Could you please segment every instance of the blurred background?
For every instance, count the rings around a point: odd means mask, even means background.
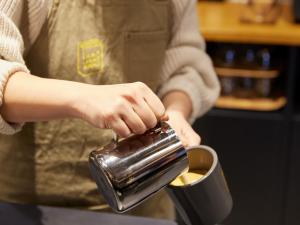
[[[195,122],[194,127],[202,137],[202,143],[212,146],[218,153],[234,199],[234,205],[233,212],[223,224],[228,225],[294,225],[300,223],[299,203],[300,199],[300,177],[297,173],[300,169],[300,62],[299,54],[300,36],[300,8],[300,0],[288,1],[264,0],[205,1],[198,1],[198,6],[200,29],[207,42],[207,49],[212,59],[222,87],[221,95],[214,108],[204,117]]]

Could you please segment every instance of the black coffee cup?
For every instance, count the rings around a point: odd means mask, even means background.
[[[187,149],[189,162],[189,172],[177,178],[169,184],[167,190],[174,203],[177,210],[183,221],[188,225],[214,225],[221,222],[230,214],[233,204],[231,195],[229,190],[220,164],[216,152],[211,148],[207,146],[196,146],[191,148]]]

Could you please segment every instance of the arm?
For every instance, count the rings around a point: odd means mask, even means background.
[[[212,107],[219,94],[220,87],[210,59],[205,52],[205,45],[204,41],[198,32],[199,28],[197,21],[196,6],[194,0],[185,0],[183,4],[181,0],[173,0],[174,8],[174,18],[173,37],[169,48],[167,51],[165,63],[163,67],[162,75],[166,80],[159,91],[159,95],[163,100],[170,118],[170,123],[182,137],[181,139],[189,145],[194,145],[200,142],[200,137],[192,129],[186,120],[193,121],[198,117],[202,115]]]
[[[45,79],[23,72],[17,72],[12,74],[8,80],[3,91],[3,103],[0,109],[0,113],[5,120],[11,123],[19,123],[48,120],[53,119],[61,119],[69,117],[75,117],[74,111],[72,108],[72,99],[75,99],[76,89],[82,87],[80,83],[50,79]]]
[[[31,121],[36,121],[66,118],[77,118],[82,119],[99,128],[111,128],[119,135],[123,137],[130,135],[132,133],[142,133],[147,129],[154,127],[163,115],[165,110],[163,104],[155,94],[144,84],[137,82],[137,83],[114,85],[91,85],[67,81],[49,79],[41,78],[31,75],[25,65],[22,57],[23,51],[23,38],[14,20],[16,11],[21,13],[20,4],[24,1],[14,0],[0,0],[0,112],[0,133],[12,134],[20,129],[20,123]],[[35,9],[39,12],[38,4]]]
[[[99,128],[111,128],[122,137],[126,137],[133,133],[139,134],[143,133],[148,129],[153,128],[165,113],[165,109],[162,103],[156,95],[145,85],[139,82],[126,84],[110,85],[92,85],[69,81],[41,78],[22,72],[18,72],[10,76],[3,92],[3,103],[0,109],[0,112],[4,120],[14,123],[21,123],[31,121],[41,121],[66,118],[76,118],[84,120],[88,122],[92,125]]]
[[[29,72],[25,65],[22,56],[24,50],[24,46],[22,37],[18,28],[16,24],[20,19],[22,12],[22,1],[14,0],[0,0],[0,59],[0,106],[2,105],[3,97],[3,91],[6,83],[9,78],[13,73],[21,71],[25,72]],[[21,129],[21,124],[10,124],[5,121],[0,114],[0,133],[11,134],[15,133]]]

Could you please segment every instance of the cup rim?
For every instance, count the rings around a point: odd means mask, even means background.
[[[179,186],[172,185],[171,182],[168,186],[172,188],[184,188],[196,185],[197,184],[202,182],[208,178],[213,172],[217,166],[218,162],[218,157],[215,151],[215,150],[208,146],[204,145],[196,145],[198,146],[193,146],[186,148],[187,154],[189,151],[196,150],[205,150],[209,152],[212,156],[213,158],[213,162],[210,168],[206,174],[199,179],[192,182],[188,184],[186,184]],[[179,176],[175,178],[176,180]]]

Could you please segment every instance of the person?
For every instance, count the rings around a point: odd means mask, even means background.
[[[195,0],[55,0],[51,1],[41,0],[20,1],[16,0],[0,0],[0,106],[0,171],[0,200],[11,202],[28,202],[38,204],[105,210],[107,206],[98,193],[95,182],[91,178],[88,168],[88,154],[97,146],[106,144],[113,138],[114,132],[121,137],[142,133],[156,125],[158,121],[166,119],[176,131],[186,146],[200,144],[200,137],[189,124],[208,111],[218,97],[219,85],[210,59],[205,52],[205,44],[198,31]],[[174,211],[166,195],[162,192],[133,211],[140,215],[164,218],[174,218]]]

